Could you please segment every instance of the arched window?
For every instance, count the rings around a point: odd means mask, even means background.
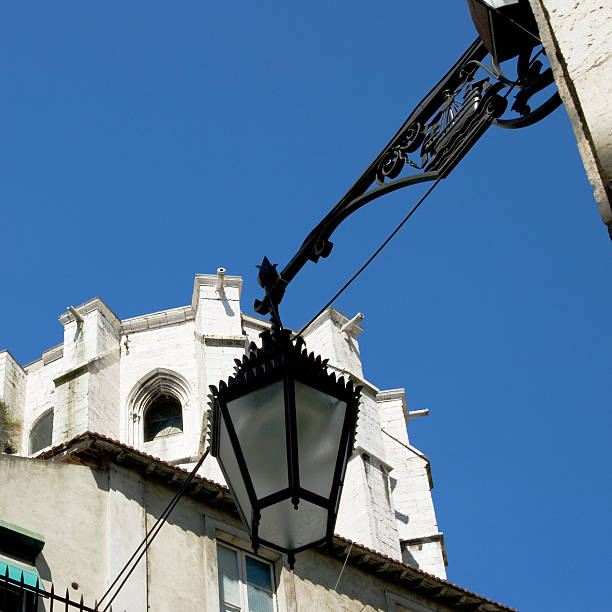
[[[127,398],[128,432],[128,441],[139,448],[143,443],[147,443],[183,432],[183,410],[188,408],[191,395],[190,387],[186,379],[177,372],[162,368],[156,368],[143,377],[135,384]]]
[[[166,394],[160,394],[154,398],[145,410],[144,419],[144,442],[148,442],[158,438],[183,432],[182,406],[180,402],[176,397]]]
[[[29,454],[34,454],[46,447],[51,446],[52,442],[53,422],[54,412],[52,407],[40,416],[31,429],[29,437]]]

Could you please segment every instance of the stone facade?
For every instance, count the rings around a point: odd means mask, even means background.
[[[612,5],[602,0],[529,0],[538,25],[540,36],[550,62],[559,92],[572,124],[588,178],[592,185],[603,222],[607,224],[612,238]]]
[[[206,446],[208,387],[233,374],[234,360],[241,358],[250,342],[260,343],[259,334],[270,325],[266,322],[240,312],[241,277],[224,275],[222,283],[218,275],[197,274],[190,305],[122,320],[98,297],[58,317],[64,328],[64,343],[45,352],[40,359],[22,368],[7,351],[0,353],[0,396],[23,424],[19,455],[32,455],[32,429],[53,409],[53,428],[47,447],[56,447],[86,432],[96,432],[175,465],[190,469]],[[350,460],[337,523],[338,534],[394,559],[400,559],[437,576],[445,577],[445,554],[443,538],[438,529],[431,493],[432,484],[427,457],[409,444],[407,432],[408,414],[404,390],[381,391],[364,379],[358,340],[362,329],[358,324],[341,331],[349,319],[331,307],[317,318],[303,333],[308,349],[329,359],[329,368],[363,386],[354,453]],[[143,429],[151,396],[169,394],[181,403],[182,429],[146,441]],[[206,459],[200,474],[220,484],[224,480],[214,458]],[[112,527],[119,535],[128,527],[120,522]],[[131,511],[128,507],[125,521],[131,521]],[[134,505],[135,521],[139,511]]]

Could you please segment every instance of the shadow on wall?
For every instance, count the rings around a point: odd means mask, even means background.
[[[50,567],[47,562],[44,556],[44,552],[40,552],[35,561],[35,566],[41,579],[52,583],[52,576]]]
[[[371,575],[347,563],[343,571],[343,562],[333,559],[309,549],[297,555],[294,572],[296,595],[299,602],[308,602],[308,608],[312,610],[322,610],[353,609],[357,612],[365,610],[386,610],[385,586]],[[347,602],[347,597],[351,603]]]
[[[222,303],[224,309],[227,315],[231,317],[235,314],[232,308],[231,307],[224,290],[223,289],[219,291],[218,290],[218,294]]]

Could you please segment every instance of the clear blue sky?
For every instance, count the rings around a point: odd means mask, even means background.
[[[243,2],[70,2],[4,3],[0,18],[1,82],[0,196],[3,204],[0,345],[26,364],[63,339],[57,317],[66,307],[99,295],[122,318],[189,303],[194,273],[225,268],[244,277],[243,308],[248,313],[258,292],[255,266],[266,255],[283,266],[312,227],[355,180],[420,99],[475,37],[464,2]],[[410,410],[429,408],[432,416],[410,422],[411,442],[431,457],[438,519],[447,541],[449,580],[524,611],[596,610],[612,598],[609,563],[611,380],[610,374],[611,244],[601,223],[564,109],[520,133],[491,129],[450,178],[443,182],[390,246],[335,305],[346,314],[365,313],[361,346],[366,376],[380,388],[406,387]],[[281,312],[287,325],[299,328],[326,302],[423,192],[419,187],[395,193],[353,216],[333,238],[336,245],[330,259],[306,267],[290,287]]]

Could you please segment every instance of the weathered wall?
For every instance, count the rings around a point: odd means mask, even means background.
[[[431,491],[433,484],[430,471],[429,460],[425,455],[410,445],[407,433],[408,413],[405,407],[405,395],[402,389],[379,392],[378,401],[380,408],[385,452],[390,464],[394,466],[390,478],[396,523],[402,547],[402,557],[403,561],[441,577],[446,578],[444,542],[438,528]]]
[[[28,445],[29,433],[36,420],[47,410],[54,407],[59,400],[55,392],[54,380],[64,369],[63,358],[58,351],[59,357],[46,363],[44,358],[25,367],[26,375],[26,403],[24,413],[24,429],[22,449],[23,454],[28,454]],[[58,428],[58,424],[54,418],[53,437],[53,443],[59,443],[65,439],[63,431]]]
[[[25,372],[8,351],[0,351],[0,398],[8,407],[12,418],[23,423],[25,412],[26,376]],[[21,431],[21,436],[16,432],[17,439],[12,440],[19,451],[21,450],[23,431],[23,425]]]
[[[540,36],[549,58],[560,94],[573,126],[579,149],[603,220],[612,231],[612,3],[602,0],[529,0],[538,24]]]
[[[199,437],[193,432],[200,432],[201,413],[198,389],[197,363],[195,357],[195,343],[193,319],[158,327],[153,327],[131,332],[123,341],[120,365],[120,396],[122,432],[122,439],[150,454],[169,460],[182,459],[197,452]],[[183,434],[143,443],[140,435],[143,425],[141,413],[134,413],[134,407],[130,405],[129,396],[151,375],[160,369],[165,369],[177,374],[186,381],[188,394],[183,405]]]
[[[446,612],[449,608],[437,605],[411,593],[393,584],[383,582],[372,573],[363,571],[349,563],[345,566],[341,576],[342,565],[340,561],[322,555],[315,551],[306,551],[300,555],[292,576],[299,610],[332,610],[336,612],[385,612],[389,610],[387,594],[393,592],[403,597],[414,604],[414,610],[430,610],[438,612]]]
[[[207,588],[204,549],[204,514],[202,506],[189,499],[182,499],[160,532],[147,555],[146,568],[148,579],[148,596],[151,610],[178,610],[186,612],[198,612],[204,609]],[[146,483],[147,507],[147,528],[150,530],[172,497],[173,492],[157,484]]]
[[[2,487],[0,498],[0,518],[41,534],[45,537],[45,546],[36,561],[36,567],[47,589],[52,581],[61,590],[68,586],[74,600],[84,595],[86,602],[99,598],[144,536],[145,528],[151,529],[175,491],[148,479],[139,472],[111,463],[103,470],[69,464],[0,455],[0,480]],[[208,505],[183,497],[114,603],[112,609],[133,612],[176,610],[186,612],[216,609],[218,599],[216,548],[217,537],[238,545],[244,544],[247,537],[238,521],[213,505]],[[260,551],[274,563],[277,583],[276,596],[278,612],[297,612],[301,610],[328,610],[353,612],[388,611],[388,593],[395,593],[415,603],[415,609],[443,612],[447,609],[415,595],[373,571],[364,571],[350,561],[343,567],[342,561],[315,550],[300,553],[293,573],[275,553]]]
[[[64,343],[44,353],[41,359],[25,367],[25,372],[4,353],[0,353],[0,392],[12,375],[16,401],[23,406],[24,431],[21,452],[28,454],[27,439],[32,425],[48,409],[54,407],[53,446],[89,430],[117,439],[149,454],[190,468],[205,448],[202,436],[206,423],[208,386],[233,374],[234,360],[242,357],[249,341],[260,343],[259,334],[270,324],[241,314],[240,299],[242,279],[226,275],[222,291],[217,288],[217,275],[196,275],[191,304],[120,321],[99,297],[77,307],[78,317],[71,310],[58,317],[64,328]],[[379,403],[380,390],[364,380],[358,342],[361,326],[341,331],[348,318],[330,307],[304,332],[307,347],[330,360],[330,370],[364,386],[360,407],[354,453],[348,468],[336,529],[339,534],[400,560],[402,538],[438,533],[429,489],[423,483],[428,465],[418,454],[393,451],[381,428],[385,418],[401,439],[407,439],[401,404],[390,406]],[[160,375],[176,378],[183,411],[183,432],[143,442],[143,427],[147,382]],[[210,456],[199,473],[219,483],[225,482],[215,460]],[[419,556],[418,565],[429,571],[443,576],[443,566],[428,553]]]
[[[108,566],[105,573],[107,580],[105,587],[116,577],[145,537],[147,497],[144,480],[139,474],[111,463],[106,473],[107,479],[107,522],[104,536],[100,537],[100,544],[107,550]],[[128,610],[132,612],[148,612],[147,575],[146,563],[142,561],[135,568],[132,575],[115,600],[113,607],[119,610]]]
[[[303,337],[309,350],[321,355],[329,360],[329,364],[343,371],[349,372],[359,378],[363,378],[362,363],[357,339],[362,330],[358,324],[349,330],[342,332],[341,327],[350,320],[347,317],[330,306],[310,324],[304,332]]]
[[[0,455],[0,516],[3,520],[44,535],[45,545],[42,552],[37,558],[36,567],[46,587],[53,581],[64,588],[69,587],[75,600],[82,594],[92,600],[103,592],[107,583],[108,551],[105,545],[108,521],[108,474],[84,467],[58,463],[53,463],[13,456]],[[80,586],[76,590],[69,586],[74,582]]]

